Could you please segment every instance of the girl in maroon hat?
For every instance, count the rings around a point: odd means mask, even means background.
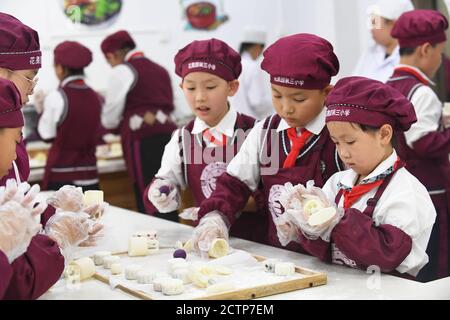
[[[331,77],[337,74],[340,66],[331,44],[326,40],[312,34],[297,34],[279,39],[265,51],[261,68],[270,74],[272,89],[272,98],[276,114],[261,121],[252,129],[239,152],[227,167],[227,172],[218,178],[215,192],[202,203],[198,214],[201,219],[199,225],[194,232],[194,243],[204,243],[205,249],[216,237],[225,235],[228,227],[234,224],[252,192],[259,191],[262,195],[262,207],[260,219],[253,227],[268,224],[262,235],[270,245],[303,252],[304,248],[288,239],[279,240],[276,228],[284,209],[279,200],[280,195],[286,182],[303,183],[313,178],[320,187],[334,173],[340,170],[341,164],[334,145],[325,126],[325,98],[332,88],[330,84]],[[220,218],[210,219],[211,213]]]
[[[300,204],[287,210],[286,218],[298,231],[295,240],[307,245],[311,253],[324,261],[352,267],[403,275],[408,278],[415,277],[428,261],[426,250],[436,215],[430,198],[424,186],[404,168],[404,163],[393,147],[395,133],[407,131],[416,120],[413,106],[400,92],[380,82],[362,77],[348,77],[338,81],[326,101],[327,110],[326,121],[331,138],[336,145],[341,159],[349,169],[335,174],[327,181],[322,191],[308,187],[312,192],[308,193],[301,187],[284,196],[294,203],[296,198]]]
[[[39,135],[46,141],[53,142],[48,154],[42,187],[45,190],[57,190],[63,186],[68,184],[81,187],[85,190],[99,190],[99,185],[96,156],[96,145],[99,137],[101,106],[101,101],[97,93],[88,86],[85,81],[84,70],[92,61],[92,54],[90,50],[78,42],[66,41],[57,46],[54,51],[54,67],[56,75],[60,81],[59,89],[49,94],[45,99],[43,105],[43,111],[39,121],[38,128]]]
[[[239,87],[238,78],[242,70],[240,55],[224,42],[217,39],[212,39],[201,41],[194,41],[179,51],[175,57],[175,71],[182,79],[180,86],[189,105],[196,118],[174,134],[165,149],[160,169],[157,174],[155,179],[147,189],[144,200],[150,213],[159,212],[163,213],[173,211],[179,208],[180,204],[179,189],[188,187],[192,193],[195,201],[196,208],[190,208],[181,214],[182,218],[193,220],[198,224],[197,213],[199,205],[214,192],[216,185],[216,179],[225,172],[227,165],[239,150],[245,137],[246,131],[254,126],[255,119],[236,112],[228,103],[228,98],[234,96]],[[232,235],[256,241],[262,241],[264,228],[258,225],[259,219],[255,212],[244,212],[231,230]]]
[[[432,10],[414,10],[401,15],[392,31],[392,36],[398,39],[400,47],[400,64],[395,68],[394,73],[387,83],[401,92],[412,102],[417,116],[417,123],[413,124],[408,131],[399,133],[398,140],[398,152],[406,164],[406,168],[425,185],[430,195],[438,215],[434,227],[427,252],[430,258],[430,263],[424,267],[418,277],[422,281],[429,281],[450,275],[449,261],[450,257],[450,235],[449,231],[450,209],[450,165],[449,161],[450,147],[450,123],[444,123],[442,103],[431,87],[435,85],[432,80],[440,66],[442,61],[442,54],[445,46],[448,21],[440,12]]]

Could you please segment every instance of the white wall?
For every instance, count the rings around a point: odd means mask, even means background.
[[[94,52],[94,62],[86,70],[88,81],[93,88],[100,91],[105,89],[110,69],[106,63],[99,47],[100,43],[105,36],[120,29],[126,29],[132,34],[139,46],[150,58],[166,67],[171,74],[178,116],[190,113],[178,87],[179,79],[174,72],[173,58],[177,51],[192,40],[218,37],[237,49],[242,28],[247,25],[256,25],[263,26],[268,30],[269,43],[284,35],[303,32],[314,33],[328,39],[334,46],[341,63],[341,70],[337,78],[349,75],[364,47],[368,44],[370,37],[366,24],[365,8],[376,0],[223,0],[225,13],[230,16],[230,20],[212,32],[184,30],[185,21],[180,20],[182,12],[178,0],[125,0],[120,16],[112,26],[92,29],[88,31],[84,28],[74,27],[65,17],[62,10],[63,0],[47,0],[43,1],[23,0],[0,0],[0,11],[11,14],[37,30],[40,35],[43,52],[43,67],[39,74],[40,82],[37,89],[48,91],[57,86],[57,80],[53,73],[53,48],[60,42],[66,40],[77,40],[82,42]]]

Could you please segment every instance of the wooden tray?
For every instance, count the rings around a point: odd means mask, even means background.
[[[235,290],[221,293],[203,296],[193,300],[245,300],[258,298],[309,288],[327,284],[327,274],[296,266],[295,271],[305,277],[298,279],[292,279],[248,288]],[[123,285],[120,284],[115,287],[138,298],[146,300],[155,300],[155,298],[144,292],[131,289]],[[109,278],[97,273],[92,277],[98,280],[109,285]],[[266,260],[265,257],[253,255],[254,258],[260,262]]]

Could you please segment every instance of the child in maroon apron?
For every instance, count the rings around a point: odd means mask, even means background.
[[[325,98],[331,89],[330,82],[332,76],[336,75],[339,69],[339,63],[329,42],[319,37],[309,34],[297,34],[278,40],[265,51],[262,67],[271,77],[273,100],[276,114],[256,124],[249,134],[240,151],[227,167],[227,173],[218,178],[216,191],[202,203],[199,214],[202,219],[199,228],[194,231],[194,239],[213,239],[218,235],[227,233],[222,229],[233,225],[251,193],[257,191],[263,194],[263,204],[261,224],[268,223],[264,236],[270,245],[282,247],[278,239],[274,221],[285,211],[279,201],[280,190],[286,182],[303,183],[314,178],[320,186],[334,173],[340,170],[340,161],[337,156],[336,149],[325,126],[325,113],[324,106]],[[298,244],[292,243],[286,248],[297,251],[304,251]],[[218,214],[226,223],[218,227],[217,216]]]
[[[161,66],[147,58],[142,51],[135,50],[136,44],[127,31],[119,31],[102,40],[101,48],[109,64],[113,67],[102,113],[102,123],[105,128],[117,130],[120,132],[123,151],[128,173],[134,185],[138,211],[146,212],[142,201],[145,187],[153,178],[159,167],[164,148],[170,139],[172,132],[176,129],[176,125],[172,119],[172,112],[174,111],[173,96],[170,78],[168,72]]]
[[[309,251],[324,261],[367,269],[396,274],[402,274],[409,278],[415,277],[428,261],[426,249],[436,215],[430,198],[422,184],[404,168],[404,164],[393,148],[392,142],[395,132],[408,130],[416,120],[413,106],[400,92],[380,82],[362,77],[348,77],[337,82],[333,90],[327,98],[327,126],[341,158],[350,169],[335,174],[326,183],[323,190],[331,205],[335,202],[338,207],[336,215],[322,223],[323,229],[316,227],[317,232],[308,230],[306,225],[300,225],[299,242],[304,245],[306,239],[316,243],[315,247],[308,247]]]
[[[101,103],[98,94],[84,82],[84,70],[92,61],[92,54],[89,49],[77,42],[65,41],[57,46],[54,51],[54,63],[55,73],[61,82],[59,90],[50,94],[45,100],[43,111],[38,124],[38,130],[41,137],[46,141],[53,142],[48,154],[42,186],[43,190],[57,190],[63,186],[68,184],[81,187],[85,190],[98,190],[99,186],[95,152],[100,126]]]
[[[387,83],[398,90],[412,102],[416,111],[417,121],[406,133],[400,132],[397,138],[398,142],[397,150],[400,156],[405,162],[407,170],[417,178],[427,188],[437,212],[437,216],[427,251],[431,261],[422,270],[418,277],[422,281],[428,281],[448,276],[450,271],[449,267],[450,245],[449,229],[450,199],[450,166],[448,156],[450,152],[450,128],[444,129],[441,124],[442,114],[442,103],[430,87],[435,84],[431,81],[441,63],[441,57],[446,39],[445,31],[448,26],[447,20],[439,11],[427,10],[414,10],[401,16],[392,30],[392,36],[398,39],[400,47],[400,63]],[[423,52],[429,52],[426,56]]]
[[[195,206],[199,207],[202,202],[211,195],[215,188],[217,178],[226,171],[227,164],[238,152],[248,130],[252,128],[255,122],[253,118],[240,114],[231,109],[226,99],[237,91],[238,84],[237,79],[241,71],[240,55],[222,41],[215,39],[203,41],[195,41],[179,51],[175,57],[176,71],[183,80],[181,86],[196,118],[180,130],[175,133],[166,149],[160,170],[156,176],[157,180],[148,187],[144,200],[148,213],[164,212],[158,216],[162,216],[169,210],[154,195],[164,182],[171,190],[176,190],[180,187],[189,187],[194,197]],[[256,212],[244,212],[231,232],[234,236],[263,241],[253,237],[256,233],[253,226],[260,220]],[[173,210],[177,209],[179,204],[177,194],[172,194],[174,205],[169,207]],[[188,217],[198,223],[195,214]],[[171,161],[168,157],[177,159]]]

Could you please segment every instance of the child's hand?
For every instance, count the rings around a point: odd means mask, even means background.
[[[81,188],[78,188],[74,186],[69,185],[65,185],[59,189],[59,190],[52,194],[52,196],[47,199],[47,203],[57,209],[62,210],[60,211],[81,212],[84,205],[84,195]]]
[[[174,211],[178,209],[180,202],[180,197],[177,188],[170,182],[166,180],[159,179],[155,179],[149,189],[148,194],[148,198],[159,212],[166,213]]]

